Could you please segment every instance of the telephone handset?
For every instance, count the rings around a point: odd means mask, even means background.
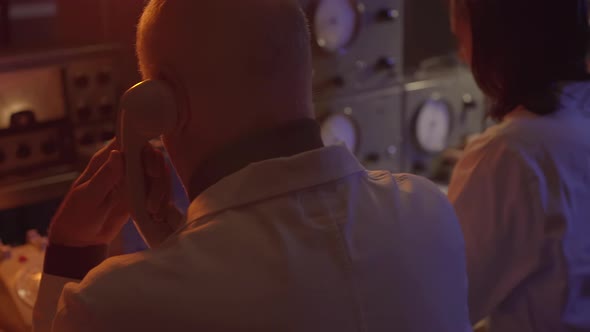
[[[148,214],[146,207],[146,190],[145,175],[142,160],[142,150],[146,143],[165,134],[169,134],[176,129],[178,118],[178,111],[174,93],[172,89],[166,82],[157,80],[146,80],[134,86],[127,91],[122,98],[117,131],[117,136],[121,145],[121,149],[125,157],[126,169],[127,193],[133,218],[137,228],[148,245],[154,247],[160,244],[176,230],[179,221],[172,217],[164,222],[157,222]]]

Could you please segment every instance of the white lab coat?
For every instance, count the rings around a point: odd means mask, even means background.
[[[127,331],[221,331],[380,332],[469,331],[464,245],[458,222],[449,202],[431,182],[411,175],[392,176],[389,172],[367,172],[344,147],[329,147],[288,158],[275,159],[253,164],[215,184],[191,203],[187,226],[159,249],[108,260],[94,270],[82,281],[68,280],[49,275],[44,275],[35,315],[36,332],[54,331],[58,332]],[[55,304],[63,288],[61,302],[54,321]]]
[[[511,113],[504,122],[493,127],[468,146],[464,157],[457,165],[449,190],[449,196],[456,210],[465,235],[468,263],[470,312],[473,322],[491,316],[491,332],[565,332],[567,324],[590,330],[590,83],[567,84],[563,89],[560,111],[552,115],[540,117],[521,108]]]

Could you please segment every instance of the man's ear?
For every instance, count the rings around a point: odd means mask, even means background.
[[[174,71],[167,68],[160,71],[157,78],[164,81],[170,85],[174,93],[177,109],[178,120],[177,124],[178,128],[177,132],[179,133],[184,132],[191,120],[192,115],[190,110],[191,110],[190,100],[187,86],[180,75],[176,75]]]

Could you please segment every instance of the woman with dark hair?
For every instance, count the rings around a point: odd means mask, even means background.
[[[590,331],[590,78],[587,72],[586,57],[589,32],[585,0],[451,0],[453,28],[460,42],[462,56],[471,67],[475,78],[491,103],[490,115],[499,122],[470,144],[454,172],[449,193],[462,225],[466,242],[470,288],[470,312],[473,323],[489,316],[491,332]]]

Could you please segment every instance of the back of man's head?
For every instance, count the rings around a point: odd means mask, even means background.
[[[137,45],[141,71],[145,78],[161,78],[165,76],[176,76],[191,94],[199,94],[219,98],[240,98],[245,105],[251,102],[272,105],[272,99],[280,100],[284,103],[300,103],[310,98],[311,84],[311,60],[308,29],[305,18],[296,0],[218,0],[210,1],[188,0],[151,0],[148,5],[139,25]],[[288,100],[295,97],[301,100]]]
[[[179,173],[185,182],[189,180],[196,167],[218,149],[231,144],[243,137],[258,131],[276,127],[291,121],[313,116],[311,79],[312,74],[309,30],[305,16],[297,0],[151,0],[146,7],[138,28],[137,48],[140,68],[145,79],[161,79],[169,82],[177,95],[180,124],[173,135],[164,138],[167,149]]]

